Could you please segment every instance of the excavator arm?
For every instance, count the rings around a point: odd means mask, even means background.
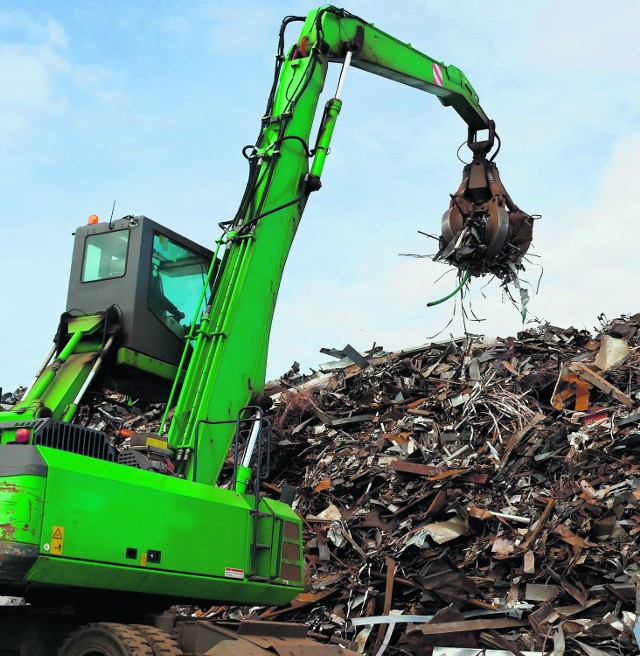
[[[437,96],[443,105],[452,107],[469,126],[469,144],[476,144],[477,166],[490,173],[485,156],[493,143],[477,141],[477,130],[488,129],[492,141],[493,125],[479,104],[478,96],[461,70],[431,58],[347,12],[328,5],[311,12],[305,19],[290,17],[283,22],[273,84],[256,145],[243,150],[249,164],[249,180],[235,219],[223,225],[224,233],[218,244],[222,261],[211,284],[213,301],[201,320],[194,349],[169,431],[169,442],[179,455],[179,473],[188,479],[208,484],[216,484],[236,430],[235,420],[245,406],[264,407],[263,393],[269,336],[278,290],[287,257],[309,195],[320,188],[322,172],[341,105],[342,88],[350,65]],[[443,247],[460,238],[462,230],[472,233],[468,219],[490,214],[486,202],[500,203],[501,187],[485,173],[484,189],[474,188],[459,226],[447,223],[453,233]],[[330,62],[343,64],[335,96],[326,103],[315,142],[311,144],[311,130],[328,69]],[[284,30],[289,23],[304,20],[300,38],[285,56],[284,49]],[[508,237],[503,221],[509,217],[503,212],[497,220],[503,240]],[[457,195],[467,201],[469,183],[464,181]],[[459,251],[454,248],[446,256],[454,263]],[[487,251],[481,234],[478,240],[480,253]],[[478,175],[464,175],[478,186]],[[241,461],[248,467],[250,448]],[[454,210],[462,203],[453,199]],[[236,482],[237,490],[245,487]]]
[[[479,103],[479,97],[462,71],[456,67],[436,60],[344,10],[333,7],[325,7],[309,14],[305,22],[300,40],[293,50],[294,56],[299,56],[304,52],[311,54],[311,47],[315,46],[320,53],[326,51],[327,61],[343,63],[350,52],[352,66],[435,95],[444,106],[451,106],[473,130],[488,129],[490,122]]]

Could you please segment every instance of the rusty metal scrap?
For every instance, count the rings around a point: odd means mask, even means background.
[[[635,585],[640,569],[640,314],[605,323],[597,333],[544,325],[510,338],[484,342],[471,337],[430,344],[400,353],[364,352],[369,367],[344,358],[339,368],[307,378],[301,375],[272,383],[269,391],[276,403],[272,414],[277,436],[272,459],[274,485],[293,484],[299,492],[295,507],[306,525],[306,595],[331,590],[314,605],[277,610],[279,620],[307,622],[317,634],[354,640],[365,653],[435,653],[435,648],[500,650],[504,653],[633,653],[638,650],[633,635],[636,618]],[[559,378],[567,371],[576,375],[585,390],[578,406],[569,394],[562,404],[552,404]],[[423,624],[398,621],[404,615],[434,618]],[[369,616],[377,619],[378,628],[363,624]],[[300,394],[309,396],[305,405],[294,400]]]

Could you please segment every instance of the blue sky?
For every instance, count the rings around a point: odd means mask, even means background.
[[[47,352],[65,302],[73,230],[94,212],[106,220],[115,199],[117,216],[142,213],[204,244],[213,245],[220,221],[233,217],[248,173],[240,149],[255,140],[270,85],[279,24],[286,14],[305,14],[316,5],[302,1],[92,2],[0,2],[0,148],[0,218],[4,250],[0,262],[0,383],[7,389],[28,382]],[[486,113],[496,121],[503,145],[497,162],[508,190],[523,210],[544,215],[534,233],[534,261],[545,269],[539,292],[529,304],[534,315],[555,324],[594,328],[602,311],[609,317],[640,310],[636,297],[637,154],[640,147],[640,5],[632,0],[605,3],[586,0],[475,3],[464,0],[405,1],[355,0],[345,8],[435,58],[461,67],[477,90]],[[434,247],[416,231],[439,232],[440,217],[459,181],[461,166],[454,153],[467,134],[463,121],[431,96],[353,69],[348,76],[343,107],[323,177],[323,189],[310,200],[286,270],[273,329],[269,374],[281,374],[295,358],[307,369],[327,358],[317,352],[322,346],[368,348],[374,341],[391,349],[421,343],[447,326],[454,306],[425,307],[454,287],[454,278],[441,263],[399,257],[398,253],[432,253]],[[506,336],[521,329],[520,317],[496,285],[474,280],[468,299],[481,322],[467,325],[474,332]],[[460,309],[442,335],[464,331]],[[533,265],[523,278],[537,284],[540,269]],[[333,92],[336,71],[330,73],[326,91]]]

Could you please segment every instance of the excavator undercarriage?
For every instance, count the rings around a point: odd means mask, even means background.
[[[82,656],[104,652],[90,650],[105,649],[109,655],[116,653],[120,656],[184,656],[281,656],[356,656],[356,652],[340,645],[329,645],[320,643],[308,637],[305,625],[245,620],[241,622],[213,622],[189,618],[176,619],[169,616],[159,618],[160,627],[141,624],[127,624],[102,622],[89,624],[79,628],[67,639],[59,652],[58,656]]]

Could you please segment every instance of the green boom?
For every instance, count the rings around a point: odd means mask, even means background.
[[[489,122],[469,81],[457,67],[444,65],[346,12],[329,6],[308,14],[299,40],[283,60],[278,82],[271,95],[258,141],[250,157],[250,179],[239,211],[223,239],[225,251],[215,284],[216,296],[210,312],[202,324],[169,433],[171,446],[195,451],[197,457],[191,459],[186,476],[201,482],[216,483],[233,437],[233,427],[202,424],[201,420],[233,420],[240,409],[263,392],[270,329],[283,268],[310,192],[317,189],[341,103],[339,97],[328,101],[313,154],[308,145],[329,62],[350,62],[353,66],[438,96],[443,105],[452,106],[472,129],[485,129]]]

